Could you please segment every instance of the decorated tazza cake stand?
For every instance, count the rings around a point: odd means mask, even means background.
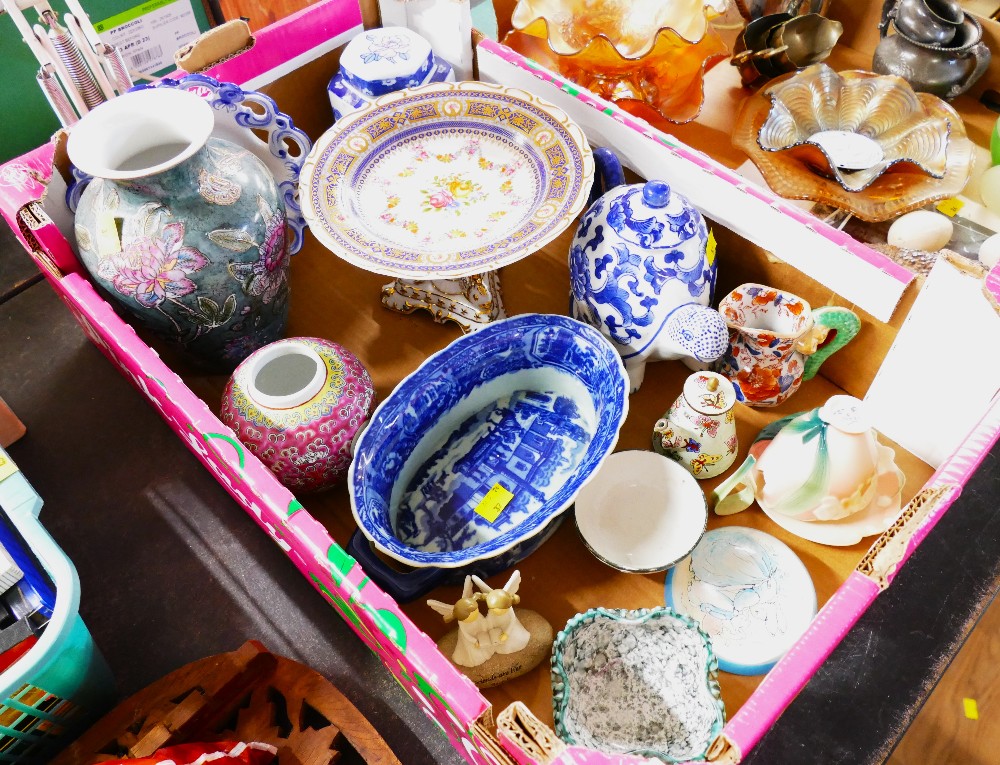
[[[341,119],[317,141],[301,169],[300,190],[304,216],[317,240],[354,265],[395,279],[382,288],[382,302],[387,307],[408,313],[420,308],[430,311],[437,321],[455,321],[466,331],[505,317],[497,270],[534,252],[560,234],[576,218],[587,198],[593,179],[593,159],[582,130],[559,109],[524,91],[480,82],[437,83],[379,97],[368,106]]]

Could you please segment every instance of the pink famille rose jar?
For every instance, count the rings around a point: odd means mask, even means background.
[[[237,368],[224,391],[220,419],[234,430],[241,442],[272,470],[285,486],[297,493],[318,491],[334,485],[345,476],[351,460],[353,441],[367,421],[372,409],[374,390],[369,374],[356,356],[340,344],[316,338],[292,338],[273,343],[253,353]]]

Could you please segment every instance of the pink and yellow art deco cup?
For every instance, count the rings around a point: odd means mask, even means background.
[[[368,372],[354,354],[339,344],[318,338],[290,338],[267,345],[250,356],[237,368],[225,389],[220,418],[237,436],[278,478],[286,487],[297,493],[318,491],[336,484],[346,475],[351,459],[354,439],[368,420],[374,399],[374,389]]]
[[[712,504],[717,515],[730,515],[744,510],[755,501],[774,522],[791,533],[818,543],[839,546],[855,544],[863,538],[885,531],[899,514],[904,477],[895,462],[893,449],[880,443],[861,402],[852,396],[835,395],[821,407],[778,420],[764,428],[755,440],[743,465],[717,487],[712,494]]]

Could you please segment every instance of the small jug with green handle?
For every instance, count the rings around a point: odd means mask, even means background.
[[[855,337],[860,329],[860,320],[853,311],[835,305],[814,309],[803,299],[786,291],[758,284],[747,283],[733,290],[720,303],[719,310],[729,327],[729,348],[716,365],[716,371],[728,378],[736,387],[741,400],[749,406],[766,407],[778,405],[795,392],[803,380],[811,379],[825,360]]]

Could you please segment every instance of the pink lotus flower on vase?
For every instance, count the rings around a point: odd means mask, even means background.
[[[258,246],[259,259],[252,263],[230,263],[229,269],[233,276],[241,281],[247,294],[256,297],[260,297],[265,305],[269,304],[287,289],[287,268],[289,257],[286,241],[285,217],[282,210],[271,210],[260,197],[258,201],[259,208],[265,220],[265,233],[262,241]]]
[[[271,211],[261,199],[261,210],[267,212],[266,216],[264,241],[259,247],[259,252],[267,270],[272,272],[281,266],[286,258],[286,228],[284,215],[279,211]]]
[[[127,243],[123,251],[109,258],[100,268],[101,275],[109,278],[117,291],[126,296],[132,297],[141,305],[148,308],[154,308],[168,299],[175,299],[193,292],[197,286],[186,276],[205,267],[210,261],[196,248],[183,246],[184,224],[179,221],[165,225],[158,237],[139,237]]]

